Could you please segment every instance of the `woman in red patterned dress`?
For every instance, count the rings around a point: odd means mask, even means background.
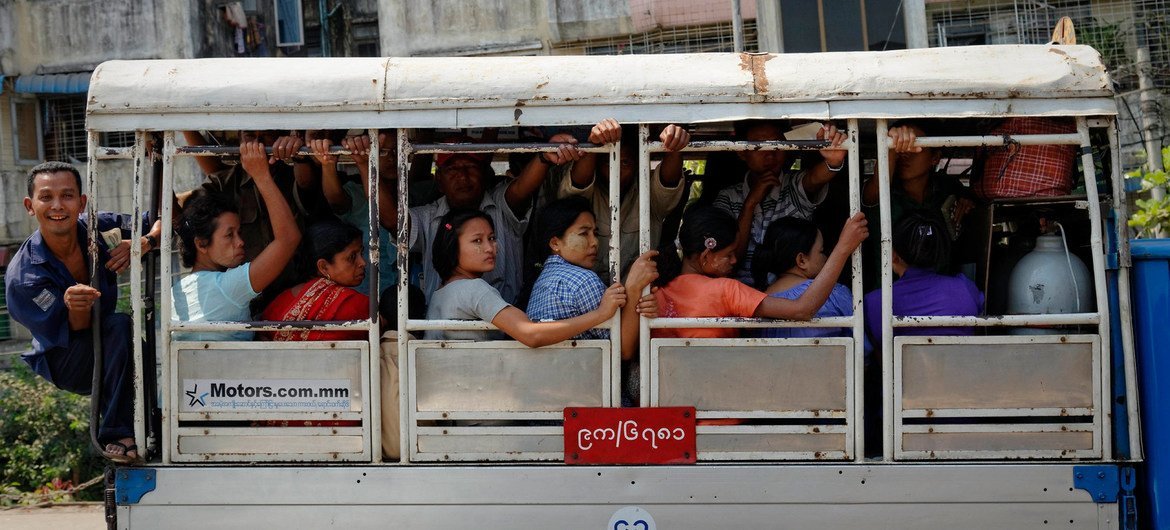
[[[364,280],[366,267],[361,231],[341,221],[327,221],[314,224],[308,229],[303,250],[315,275],[307,281],[291,288],[278,295],[261,315],[261,320],[280,321],[339,321],[369,319],[369,297],[353,289]],[[263,334],[267,339],[280,341],[363,340],[369,335],[364,331],[325,331],[298,329],[287,329]]]

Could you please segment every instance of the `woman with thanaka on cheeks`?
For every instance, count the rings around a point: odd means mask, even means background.
[[[570,196],[550,203],[540,212],[538,241],[545,242],[542,248],[540,275],[533,285],[527,307],[527,315],[533,320],[539,322],[562,320],[586,314],[598,308],[606,290],[605,285],[594,271],[600,253],[609,250],[600,248],[596,221],[589,201],[582,197]],[[649,293],[636,304],[626,304],[622,311],[622,360],[632,359],[637,347],[638,315],[656,317],[656,301]],[[651,251],[639,257],[632,266],[625,283],[626,292],[639,293],[657,277],[657,269],[653,259],[657,252]],[[592,329],[574,337],[580,339],[609,339],[607,330]]]
[[[481,278],[495,268],[498,249],[493,223],[487,214],[478,210],[454,210],[442,216],[432,250],[434,268],[442,280],[441,286],[431,296],[427,317],[432,320],[481,320],[489,322],[514,339],[530,347],[540,347],[567,340],[603,323],[614,315],[626,302],[625,288],[616,283],[605,290],[598,307],[584,314],[563,320],[544,322],[532,322],[524,312],[504,301],[497,290]],[[487,340],[492,339],[492,333],[485,331],[426,331],[426,338],[432,340],[450,340],[454,339]]]
[[[671,244],[663,244],[659,254],[658,307],[662,317],[758,317],[797,320],[810,320],[828,299],[838,277],[853,251],[868,235],[865,217],[859,213],[847,221],[836,246],[807,290],[795,300],[770,296],[730,278],[736,263],[736,222],[729,214],[711,207],[699,207],[688,211],[684,216],[678,239]],[[728,328],[698,329],[664,329],[655,331],[654,337],[711,338],[738,337],[738,330]]]

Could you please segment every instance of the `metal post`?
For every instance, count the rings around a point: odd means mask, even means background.
[[[407,364],[409,299],[408,290],[409,281],[408,270],[410,237],[409,192],[409,156],[411,148],[408,136],[408,129],[398,128],[396,132],[397,143],[398,201],[396,227],[397,237],[396,246],[397,254],[396,265],[398,269],[397,286],[398,323],[397,327],[399,384],[400,460],[403,464],[409,463],[413,443],[411,435],[415,428],[413,418],[409,413],[410,382]]]
[[[142,236],[142,216],[143,186],[150,166],[146,147],[147,135],[143,130],[135,131],[135,141],[133,149],[134,178],[133,182],[132,217],[130,256],[130,283],[133,330],[132,337],[134,372],[133,380],[134,390],[134,438],[140,448],[139,455],[145,454],[146,442],[146,431],[144,405],[148,402],[144,398],[144,363],[143,341],[136,338],[144,331],[143,283],[142,250],[139,242]]]
[[[620,251],[620,209],[621,203],[620,190],[620,163],[621,139],[612,144],[609,154],[609,173],[608,178],[610,229],[609,267],[611,282],[621,282],[621,269],[622,263]],[[622,311],[618,310],[611,319],[610,328],[611,351],[610,368],[610,406],[621,406],[621,385],[624,379],[621,374],[622,357],[621,352],[621,329]],[[627,293],[628,298],[627,303],[637,303],[638,293]]]
[[[1088,124],[1085,117],[1077,117],[1077,130],[1081,137],[1081,159],[1088,198],[1088,206],[1091,224],[1090,239],[1093,267],[1096,306],[1101,318],[1098,326],[1101,339],[1101,402],[1096,404],[1100,421],[1099,440],[1103,458],[1111,458],[1112,437],[1110,431],[1110,394],[1107,390],[1107,386],[1110,382],[1110,322],[1105,313],[1109,305],[1106,289],[1104,251],[1102,237],[1102,219],[1100,209],[1100,197],[1098,192]]]
[[[319,31],[320,35],[322,57],[331,57],[331,52],[329,24],[329,19],[326,8],[327,6],[327,0],[318,0]]]
[[[97,169],[96,148],[99,141],[99,134],[91,129],[87,135],[87,160],[85,190],[89,190],[91,194],[87,209],[87,246],[89,282],[91,287],[100,290],[100,276],[103,266],[99,261],[99,248],[97,242],[98,226],[96,187],[96,173]],[[91,423],[90,427],[91,443],[100,452],[105,450],[99,439],[99,419],[102,415],[100,404],[104,392],[108,390],[102,388],[104,380],[104,361],[102,339],[102,324],[101,306],[100,302],[91,306],[91,327],[93,365],[91,399]]]
[[[649,192],[650,162],[650,156],[648,147],[649,137],[649,129],[647,124],[640,124],[638,130],[639,170],[637,188],[639,207],[639,226],[647,228],[639,231],[639,253],[644,253],[650,250],[650,196]],[[639,317],[639,334],[640,406],[645,407],[650,406],[651,382],[650,328],[648,319]],[[640,295],[649,294],[650,290],[648,286]]]
[[[854,461],[864,461],[864,378],[864,334],[862,268],[862,250],[860,246],[853,253],[851,283],[853,313],[852,334],[854,342],[853,415],[850,420],[853,424],[854,446]],[[859,131],[857,119],[849,119],[847,124],[850,146],[848,154],[849,170],[849,205],[850,217],[861,210],[861,165],[858,145]]]
[[[739,53],[744,52],[744,38],[743,19],[741,9],[741,0],[731,0],[732,8],[733,40],[734,38],[734,52]]]
[[[1133,313],[1131,295],[1131,272],[1132,266],[1129,247],[1129,230],[1125,221],[1129,218],[1120,159],[1120,144],[1116,120],[1110,120],[1108,130],[1111,153],[1112,173],[1113,207],[1116,213],[1118,265],[1118,293],[1120,330],[1122,341],[1123,367],[1125,375],[1126,397],[1130,448],[1129,453],[1132,460],[1140,460],[1144,458],[1143,451],[1139,410],[1140,399],[1137,378],[1135,339],[1133,324]]]
[[[893,344],[892,285],[893,280],[891,226],[890,210],[888,126],[886,120],[880,118],[876,123],[876,136],[877,162],[875,171],[879,184],[879,202],[881,265],[881,300],[882,334],[881,338],[883,426],[883,459],[892,462],[894,453],[893,410],[894,353]]]
[[[162,378],[168,381],[167,390],[161,394],[160,405],[162,419],[163,439],[167,441],[162,446],[162,464],[171,464],[177,441],[174,436],[177,426],[177,417],[173,409],[173,393],[178,387],[177,372],[172,362],[175,358],[171,346],[171,332],[173,300],[172,285],[172,239],[173,213],[174,173],[175,139],[174,131],[164,132],[161,214],[162,225],[169,228],[162,230],[160,256],[160,285],[162,297],[160,327],[162,358]]]
[[[1140,107],[1142,116],[1142,133],[1147,159],[1147,167],[1150,172],[1164,170],[1161,153],[1161,146],[1155,133],[1159,126],[1157,108],[1158,104],[1156,88],[1149,72],[1151,65],[1149,48],[1140,46],[1137,50],[1137,69],[1139,80]],[[1166,186],[1156,186],[1151,191],[1151,198],[1158,200],[1164,198],[1166,194]]]
[[[903,0],[901,6],[906,38],[906,45],[908,49],[923,48],[928,48],[928,42],[926,20],[925,0]]]
[[[757,44],[759,52],[784,53],[782,18],[780,7],[780,0],[757,0]]]
[[[378,205],[378,198],[380,174],[380,143],[377,129],[368,129],[371,148],[368,160],[368,171],[367,194],[369,214],[369,232],[368,251],[369,261],[367,266],[369,283],[369,326],[368,330],[369,348],[369,391],[366,395],[370,398],[370,423],[368,431],[371,437],[372,461],[376,463],[382,462],[381,434],[381,399],[380,370],[381,356],[378,305],[380,294],[379,272],[380,250],[380,223]]]

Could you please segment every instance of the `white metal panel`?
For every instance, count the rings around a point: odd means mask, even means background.
[[[409,461],[432,461],[497,462],[508,461],[563,460],[562,410],[569,406],[613,406],[613,385],[619,378],[612,377],[611,340],[570,341],[541,348],[530,348],[516,341],[492,341],[482,342],[409,340],[407,344],[407,433]],[[534,426],[528,423],[535,420],[555,422],[551,425]]]
[[[849,408],[846,399],[848,384],[846,363],[851,362],[846,343],[850,339],[840,339],[838,344],[813,344],[787,345],[782,343],[743,345],[728,340],[699,345],[696,341],[653,339],[652,351],[657,359],[658,384],[653,404],[660,406],[692,406],[705,411],[713,410],[740,411],[766,410],[779,412],[800,411],[844,411]]]
[[[579,341],[576,347],[556,346],[532,348],[510,341],[474,343],[423,341],[411,341],[410,352],[414,362],[412,378],[417,412],[501,411],[506,412],[561,411],[567,406],[604,406],[609,400],[609,384],[603,377],[603,366],[609,364],[607,341]]]
[[[212,58],[205,59],[169,60],[106,61],[95,69],[91,79],[87,112],[91,115],[114,114],[199,113],[211,110],[239,113],[282,113],[380,110],[383,101],[387,58]],[[248,129],[262,128],[257,126],[241,126]]]
[[[173,341],[168,357],[172,384],[163,397],[173,405],[168,410],[170,436],[166,441],[172,462],[335,461],[370,462],[373,452],[369,376],[369,343],[364,341],[298,342],[195,342]],[[213,380],[329,380],[348,381],[349,411],[194,410],[185,411],[187,386],[185,382],[192,379]],[[347,422],[346,426],[329,426],[335,421]],[[238,422],[234,425],[215,424],[223,421]]]
[[[888,99],[911,100],[923,99],[1044,98],[1102,96],[1111,95],[1109,80],[1097,52],[1089,46],[1002,45],[931,48],[885,52],[854,52],[834,53],[829,60],[824,53],[761,55],[767,101],[816,100]],[[757,87],[761,84],[760,76],[756,76]]]
[[[1005,98],[1017,99],[1100,98],[1112,96],[1109,79],[1096,51],[1087,46],[1016,45],[937,48],[880,52],[843,52],[808,54],[701,54],[444,58],[344,58],[218,59],[105,62],[96,69],[91,82],[88,112],[93,116],[129,114],[198,113],[231,109],[239,113],[431,110],[509,108],[516,112],[503,125],[516,121],[523,114],[542,107],[744,103],[888,100],[900,101]],[[991,68],[997,75],[984,75]]]
[[[119,507],[118,520],[121,528],[244,528],[269,527],[305,528],[346,527],[464,528],[471,524],[478,528],[603,528],[617,509],[626,506],[644,507],[660,528],[769,528],[1028,529],[1117,529],[1117,503],[1094,504],[1088,492],[1073,488],[1073,465],[944,465],[882,466],[820,465],[764,465],[615,467],[611,466],[500,466],[260,467],[247,469],[215,467],[158,468],[157,487],[137,504]]]
[[[1035,342],[1015,343],[975,341],[961,344],[901,344],[902,409],[935,409],[1056,408],[1058,416],[1061,408],[1078,408],[1093,409],[1094,356],[1093,342]]]
[[[884,427],[894,436],[893,457],[898,460],[973,459],[1070,459],[1101,458],[1104,453],[1102,444],[1104,411],[1101,407],[1101,341],[1097,335],[1068,335],[1064,336],[894,337],[892,368],[892,400],[894,412]],[[1041,424],[1030,418],[1052,418]]]
[[[650,339],[649,406],[696,406],[698,419],[697,446],[699,460],[836,460],[853,458],[855,419],[855,348],[851,338],[820,338],[812,339]]]

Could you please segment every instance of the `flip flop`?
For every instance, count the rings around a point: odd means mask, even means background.
[[[122,450],[118,452],[106,450],[102,452],[104,457],[118,464],[133,464],[141,461],[141,456],[129,456],[128,453],[132,451],[138,453],[138,446],[132,443],[129,446],[117,441],[105,443],[105,447],[116,446]]]

